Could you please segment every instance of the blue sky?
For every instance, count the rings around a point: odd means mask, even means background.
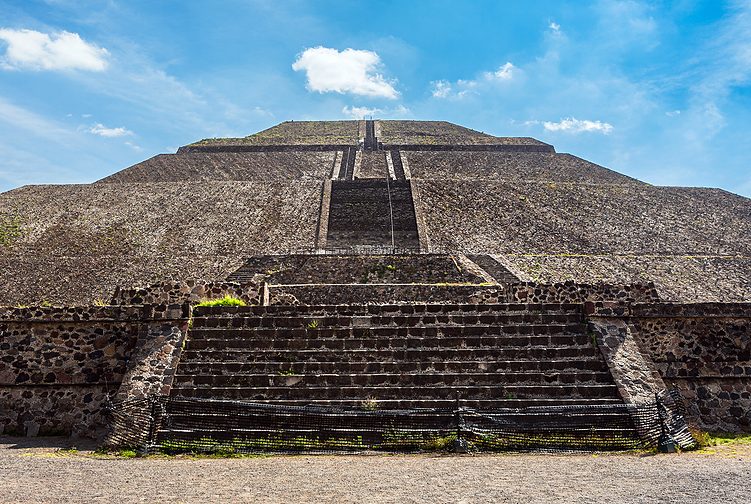
[[[500,136],[531,136],[553,144],[559,152],[569,152],[654,184],[717,187],[751,197],[751,0],[647,2],[634,0],[570,1],[308,1],[214,1],[0,0],[0,192],[26,184],[90,182],[149,157],[205,137],[247,135],[287,119],[343,119],[371,113],[377,118],[446,120]]]

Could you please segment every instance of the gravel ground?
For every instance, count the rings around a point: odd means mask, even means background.
[[[5,502],[304,502],[543,502],[614,502],[751,503],[751,445],[726,446],[708,451],[669,455],[520,455],[516,454],[461,456],[436,455],[282,456],[233,459],[181,458],[152,458],[130,459],[97,456],[88,451],[91,447],[78,444],[78,452],[60,451],[73,443],[67,439],[49,438],[32,439],[0,437],[0,501]]]

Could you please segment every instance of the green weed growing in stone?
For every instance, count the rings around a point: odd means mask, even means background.
[[[229,306],[247,306],[246,302],[239,298],[228,295],[226,295],[222,298],[211,300],[206,300],[202,301],[195,306],[199,307]]]
[[[319,326],[319,321],[316,319],[315,319],[308,323],[306,327],[309,329],[317,329]]]
[[[370,411],[374,411],[378,409],[379,405],[377,400],[373,398],[369,398],[361,402],[361,407],[366,410]]]
[[[718,446],[732,444],[751,444],[751,434],[747,433],[734,433],[720,432],[712,433],[701,431],[692,431],[692,434],[697,441],[700,448]]]

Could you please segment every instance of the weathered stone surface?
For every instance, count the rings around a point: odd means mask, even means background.
[[[192,280],[157,283],[146,287],[117,288],[111,300],[112,305],[133,305],[142,304],[151,305],[174,304],[195,304],[205,300],[218,299],[227,296],[238,298],[249,304],[261,304],[261,284],[266,275],[252,275],[256,279],[249,282],[213,282],[202,280]]]
[[[642,346],[654,362],[668,385],[679,389],[690,404],[689,413],[707,430],[740,430],[751,431],[751,340],[751,304],[636,305],[633,309],[633,322]]]
[[[598,346],[606,360],[617,385],[622,398],[629,404],[642,404],[654,401],[656,394],[663,392],[666,388],[664,383],[649,358],[644,355],[626,322],[616,318],[592,318],[589,322],[589,327],[597,341]]]
[[[107,423],[102,411],[116,393],[126,398],[156,392],[168,391],[175,364],[187,329],[189,305],[166,305],[144,306],[74,307],[63,308],[41,307],[0,309],[0,432],[28,435],[61,434],[96,436],[103,434]]]
[[[424,179],[501,180],[553,182],[566,182],[622,184],[644,184],[639,181],[572,155],[546,152],[456,152],[434,151],[404,151],[401,156],[407,158],[412,178]]]
[[[263,252],[284,252],[293,249],[314,247],[320,200],[320,183],[296,181],[279,182],[230,182],[114,184],[27,187],[0,194],[0,210],[19,215],[25,235],[8,247],[0,247],[0,305],[55,303],[82,304],[109,299],[117,286],[146,285],[172,278],[179,279],[197,278],[222,279],[241,265],[243,258]]]
[[[289,255],[267,255],[248,258],[243,266],[229,276],[228,280],[246,282],[260,274],[271,284],[304,284],[411,283],[482,283],[484,279],[461,267],[450,255],[432,254],[404,255],[400,254],[378,255],[348,255],[328,254],[324,255],[293,254]]]
[[[330,176],[337,151],[323,151],[321,152],[229,152],[207,153],[161,154],[120,171],[97,182],[102,183],[166,182],[203,181],[220,181],[224,180],[245,181],[251,180],[262,181],[295,179],[317,181]]]
[[[255,134],[241,138],[215,138],[202,140],[190,145],[194,146],[221,145],[317,145],[340,144],[357,144],[361,137],[359,124],[365,121],[287,121]]]
[[[548,145],[532,138],[522,137],[497,137],[443,121],[377,121],[380,130],[379,141],[384,143],[397,145],[402,144],[444,145],[448,144],[453,145],[536,145],[543,146]]]

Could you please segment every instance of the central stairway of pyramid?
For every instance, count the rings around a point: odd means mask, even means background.
[[[172,397],[239,400],[287,405],[368,406],[379,408],[450,408],[458,405],[481,408],[623,403],[605,362],[587,332],[580,304],[414,304],[410,305],[198,307],[194,314],[193,325],[178,367],[171,392]]]
[[[366,179],[348,181],[338,180],[332,181],[328,225],[327,248],[341,249],[365,246],[391,248],[406,250],[419,250],[419,241],[413,199],[409,183],[404,181],[390,181],[383,179]]]

